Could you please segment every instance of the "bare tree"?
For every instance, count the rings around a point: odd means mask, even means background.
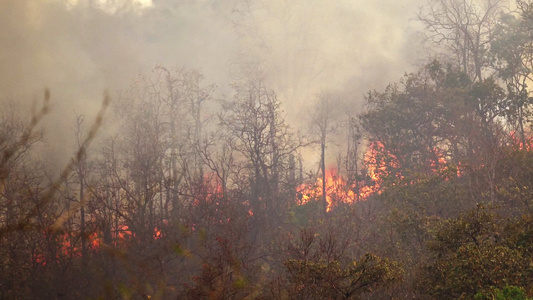
[[[428,0],[427,4],[418,14],[416,19],[423,23],[426,27],[426,38],[436,45],[446,47],[451,53],[453,60],[462,71],[470,76],[472,82],[478,82],[483,80],[483,72],[488,65],[487,53],[494,35],[494,31],[499,15],[502,11],[502,6],[505,0]]]
[[[333,134],[338,129],[338,113],[337,108],[335,105],[333,94],[323,93],[318,96],[317,100],[310,113],[310,122],[311,134],[317,138],[316,142],[318,142],[320,146],[320,167],[322,178],[322,200],[324,207],[325,211],[328,205],[327,201],[326,180],[326,148],[331,134]]]
[[[222,124],[234,141],[234,150],[242,156],[245,169],[249,172],[250,184],[251,204],[254,217],[269,219],[271,223],[278,219],[286,205],[280,197],[280,182],[287,180],[290,156],[296,153],[297,149],[303,145],[302,141],[298,137],[294,137],[281,114],[281,105],[275,93],[266,87],[264,81],[260,78],[248,81],[244,84],[235,86],[236,94],[233,100],[224,102],[225,112],[220,119]]]
[[[346,156],[345,158],[344,165],[346,173],[348,187],[353,188],[353,189],[357,198],[354,200],[358,201],[360,196],[360,190],[361,186],[359,176],[360,178],[361,167],[360,169],[361,152],[360,154],[361,149],[360,145],[362,137],[359,127],[357,119],[354,117],[349,117],[347,126],[348,128]]]

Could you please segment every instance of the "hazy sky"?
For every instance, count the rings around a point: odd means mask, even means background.
[[[52,129],[73,123],[73,111],[90,114],[99,104],[104,88],[113,92],[124,88],[141,73],[148,73],[157,63],[169,68],[180,66],[199,69],[206,77],[206,83],[215,83],[228,94],[228,85],[247,69],[260,69],[271,87],[275,89],[285,105],[289,118],[293,121],[299,117],[312,97],[320,91],[341,89],[353,101],[361,101],[362,94],[370,89],[383,87],[413,68],[413,64],[424,55],[416,33],[419,24],[411,20],[424,0],[219,0],[1,0],[0,8],[0,98],[10,97],[18,101],[39,99],[45,86],[51,89],[53,98]],[[51,142],[61,143],[60,137]]]

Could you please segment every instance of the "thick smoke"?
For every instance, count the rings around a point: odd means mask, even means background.
[[[44,88],[49,87],[52,92],[53,106],[47,125],[50,144],[69,146],[71,133],[68,129],[73,123],[74,113],[92,115],[98,107],[105,89],[112,93],[125,88],[140,74],[149,72],[155,65],[176,66],[199,69],[206,76],[206,82],[217,84],[224,93],[230,94],[229,84],[240,77],[260,72],[284,103],[291,123],[296,125],[314,96],[325,90],[340,90],[345,100],[360,103],[366,90],[381,87],[396,79],[411,66],[420,53],[415,28],[417,24],[408,20],[417,12],[420,0],[397,1],[329,0],[180,0],[113,0],[52,0],[44,1],[22,0],[8,0],[0,2],[0,97],[13,99],[20,102],[38,100]]]

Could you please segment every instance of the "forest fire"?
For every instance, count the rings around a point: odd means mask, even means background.
[[[514,131],[509,134],[509,144],[512,146],[516,147],[521,150],[524,150],[529,151],[532,149],[533,141],[533,136],[529,134],[523,137],[524,141],[516,131]]]
[[[386,150],[384,145],[379,142],[371,142],[364,155],[364,164],[367,170],[367,174],[373,183],[370,185],[363,185],[364,192],[365,198],[372,193],[378,191],[383,182],[384,178],[391,175],[391,168],[399,168],[399,162],[395,155]]]
[[[336,201],[351,202],[355,201],[355,195],[352,190],[346,189],[347,185],[341,177],[337,175],[337,172],[333,169],[331,169],[326,172],[326,191],[327,211],[330,211],[335,204]],[[318,177],[315,183],[309,184],[304,184],[298,189],[300,190],[298,202],[299,205],[303,205],[311,201],[319,201],[324,193],[323,190],[323,181],[322,177]]]
[[[1,43],[0,114],[0,299],[379,299],[383,298],[474,299],[533,298],[533,250],[533,0],[485,0],[341,1],[284,1],[238,0],[234,1],[106,0],[0,1],[0,34],[7,42]]]
[[[43,233],[44,239],[56,246],[57,250],[52,256],[54,260],[59,260],[63,257],[81,257],[83,252],[79,236],[72,232],[57,233],[51,232]],[[96,231],[86,236],[87,246],[87,250],[100,250],[102,242]],[[37,264],[43,266],[47,266],[47,255],[43,252],[35,251],[32,255],[32,261]]]
[[[337,172],[333,167],[326,171],[326,196],[327,206],[326,211],[331,211],[331,209],[340,203],[353,203],[360,200],[365,200],[374,190],[368,186],[358,189],[356,184],[349,185]],[[298,205],[303,205],[311,201],[320,201],[323,196],[323,181],[322,177],[318,177],[315,183],[307,184],[303,184],[297,189],[299,190]],[[359,193],[355,192],[359,189]]]
[[[389,177],[393,177],[396,179],[405,179],[404,173],[405,167],[401,165],[400,161],[397,156],[392,153],[380,142],[372,142],[364,155],[364,161],[367,171],[367,175],[372,179],[372,192],[379,191],[379,187],[382,186],[384,179]],[[441,174],[442,171],[448,170],[451,166],[450,162],[445,150],[444,150],[436,146],[428,150],[425,157],[420,164],[419,169],[415,169],[415,174],[416,172],[430,176],[437,174]],[[457,169],[457,176],[461,176],[461,164],[459,161],[455,167]]]
[[[56,246],[57,250],[50,258],[50,253],[36,251],[32,256],[32,261],[37,264],[45,267],[50,259],[59,260],[63,257],[65,258],[82,257],[83,253],[82,244],[79,233],[69,231],[60,231],[56,232],[48,231],[43,233],[44,239]],[[122,245],[136,236],[134,232],[126,225],[118,225],[118,228],[111,231],[111,236],[113,241],[111,246],[116,247],[121,247]],[[86,234],[86,250],[90,252],[98,252],[102,250],[104,243],[103,237],[104,233],[93,231]],[[158,240],[164,237],[162,229],[156,226],[153,230],[152,239]],[[165,219],[164,223],[166,226],[167,222]]]
[[[348,182],[339,174],[335,168],[331,168],[326,171],[326,193],[327,209],[328,212],[339,203],[354,203],[361,200],[365,200],[374,193],[379,193],[384,177],[391,175],[390,165],[394,166],[398,165],[396,158],[391,154],[384,151],[384,147],[381,143],[377,142],[369,145],[364,155],[364,162],[366,170],[365,179]],[[323,196],[323,179],[320,175],[314,183],[307,184],[303,184],[298,188],[299,196],[297,200],[298,205],[303,205],[310,201],[319,201]]]
[[[367,200],[369,196],[375,193],[380,194],[384,182],[387,177],[393,176],[397,179],[403,179],[404,175],[399,171],[401,169],[400,164],[396,156],[389,151],[387,151],[382,143],[378,142],[371,142],[363,156],[365,175],[365,179],[355,180],[351,183],[346,181],[337,171],[334,167],[326,171],[326,191],[327,210],[328,212],[339,203],[353,203],[362,200]],[[297,201],[298,205],[303,205],[311,201],[319,201],[323,196],[323,180],[320,175],[315,182],[307,184],[303,184],[298,188],[299,193]],[[448,163],[444,155],[440,149],[433,148],[434,155],[437,159],[428,163],[429,173],[434,174],[438,171],[448,168]],[[458,167],[457,176],[461,174]]]

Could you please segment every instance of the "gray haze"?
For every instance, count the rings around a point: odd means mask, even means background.
[[[353,103],[360,103],[364,93],[370,89],[381,88],[411,69],[416,60],[423,56],[416,28],[420,25],[411,20],[424,0],[379,0],[375,1],[355,0],[155,0],[151,1],[125,0],[5,0],[0,2],[0,97],[13,99],[20,102],[39,100],[45,86],[52,91],[53,109],[48,126],[50,132],[62,132],[48,139],[53,144],[70,143],[64,130],[73,124],[74,112],[92,115],[98,107],[105,89],[113,93],[125,88],[140,74],[145,74],[158,64],[168,67],[179,66],[198,69],[206,76],[206,83],[215,83],[228,95],[230,83],[249,72],[260,70],[271,87],[275,89],[284,104],[291,123],[298,124],[313,96],[324,90],[340,90],[342,95]]]

